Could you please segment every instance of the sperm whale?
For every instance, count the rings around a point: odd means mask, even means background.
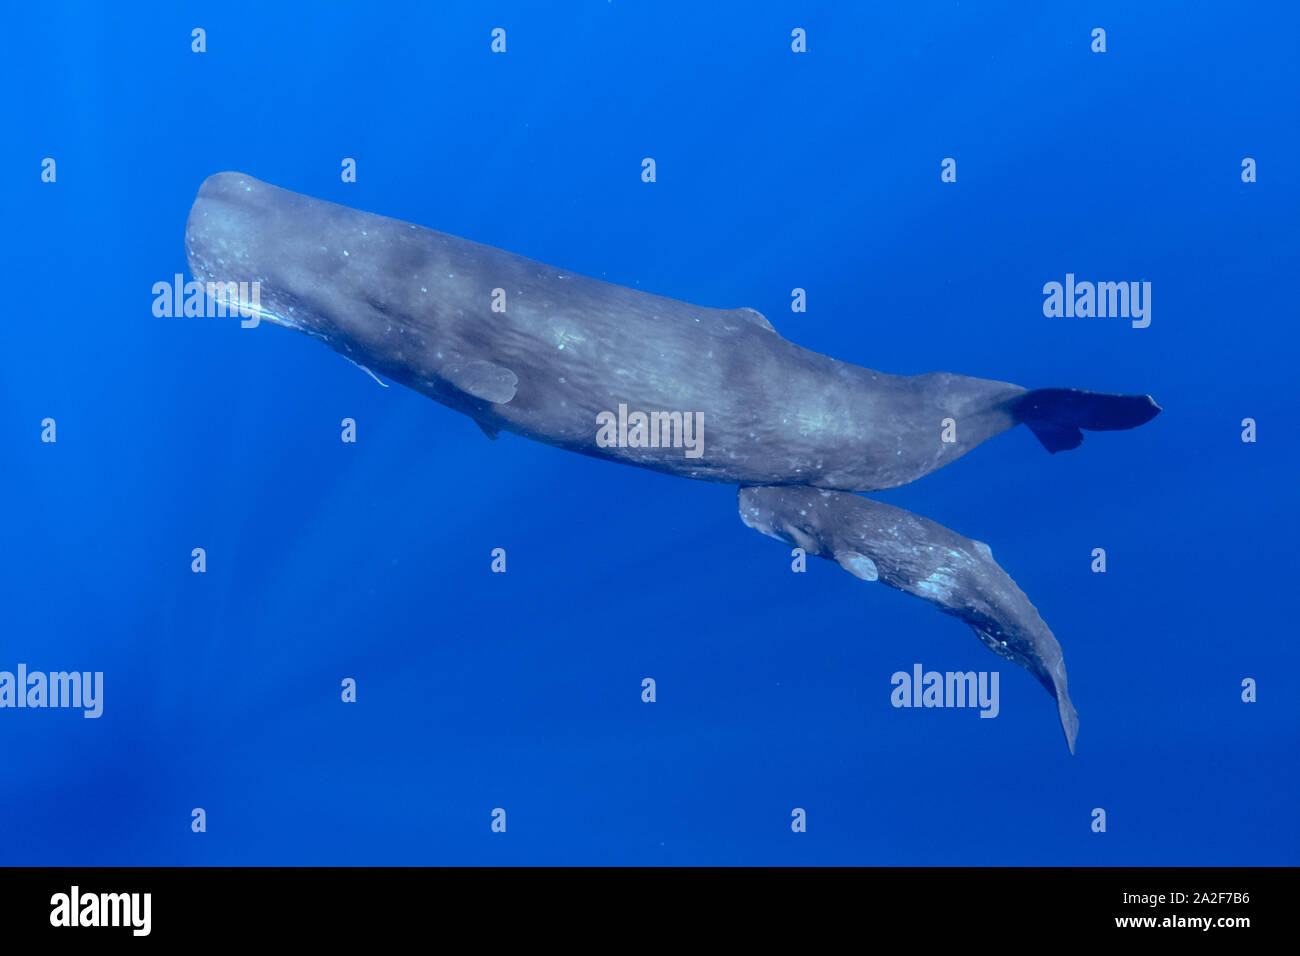
[[[1050,453],[1078,447],[1086,430],[1122,430],[1141,425],[1161,411],[1148,394],[1113,395],[1068,388],[1035,388],[944,372],[903,376],[874,371],[805,349],[785,339],[755,309],[704,307],[593,279],[466,239],[295,193],[230,171],[205,179],[190,211],[185,238],[190,273],[202,284],[258,290],[254,300],[240,302],[266,321],[313,336],[368,370],[411,388],[473,419],[490,438],[504,431],[582,454],[685,477],[739,486],[743,520],[768,535],[798,541],[860,576],[898,586],[968,621],[988,647],[1032,671],[1056,698],[1071,752],[1077,728],[1059,645],[1023,594],[982,547],[933,523],[851,494],[897,487],[943,467],[1004,430],[1025,423]],[[910,552],[938,547],[948,563],[922,567],[907,559]]]

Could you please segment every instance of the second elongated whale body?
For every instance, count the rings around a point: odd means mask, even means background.
[[[1031,671],[1057,700],[1061,725],[1073,754],[1079,721],[1068,693],[1066,670],[1060,645],[1029,599],[994,559],[988,544],[964,537],[928,519],[856,495],[797,486],[740,488],[738,502],[742,521],[754,529],[836,563],[859,579],[881,582],[915,596],[968,623],[987,648]]]
[[[574,274],[485,245],[284,190],[238,173],[220,173],[204,181],[189,216],[186,238],[191,273],[202,282],[260,282],[260,314],[269,321],[306,332],[358,362],[474,418],[489,433],[502,429],[578,452],[698,479],[735,484],[800,484],[851,491],[870,491],[905,484],[956,459],[977,445],[1023,420],[1053,450],[1079,443],[1079,429],[1131,428],[1159,411],[1148,396],[1113,396],[1061,389],[1029,391],[1017,385],[945,373],[898,377],[845,363],[790,343],[753,309],[710,309]],[[599,442],[598,416],[617,416],[676,412],[704,433],[693,449],[656,440],[656,446]]]
[[[239,305],[268,321],[304,332],[367,367],[471,417],[493,438],[501,429],[570,450],[685,477],[739,485],[742,518],[760,531],[834,560],[860,578],[883,580],[969,622],[988,648],[1032,671],[1055,697],[1071,752],[1078,728],[1060,647],[1032,605],[984,546],[920,517],[848,494],[898,486],[929,473],[1017,423],[1025,423],[1050,452],[1077,447],[1085,430],[1128,429],[1160,412],[1150,396],[1101,394],[1074,389],[1037,389],[947,373],[895,376],[848,364],[789,343],[753,309],[711,309],[587,278],[478,243],[283,190],[239,173],[220,173],[203,182],[186,223],[186,246],[191,274],[209,289],[238,290]]]

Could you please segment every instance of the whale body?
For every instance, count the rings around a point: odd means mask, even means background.
[[[1016,424],[1026,424],[1051,453],[1078,446],[1084,430],[1129,429],[1160,412],[1149,395],[1112,395],[1065,388],[1039,389],[943,372],[901,377],[846,363],[788,342],[755,309],[703,307],[571,273],[487,245],[281,189],[240,173],[218,173],[204,181],[190,212],[185,237],[190,272],[202,284],[256,289],[239,303],[269,322],[304,332],[364,366],[474,419],[490,438],[503,430],[575,452],[685,477],[740,486],[746,523],[788,541],[798,511],[815,502],[821,524],[804,531],[810,552],[834,558],[837,545],[879,521],[885,506],[846,494],[892,488],[920,478]],[[978,561],[938,599],[897,569],[903,550],[970,541],[910,514],[889,543],[876,534],[855,553],[877,564],[875,578],[845,564],[854,575],[904,588],[951,611],[998,591],[1004,597],[975,629],[988,646],[1036,673],[1060,703],[1062,724],[1072,751],[1077,721],[1067,695],[1061,650],[1024,595],[995,563]]]
[[[880,582],[913,595],[968,623],[986,648],[1030,671],[1057,701],[1061,725],[1073,754],[1079,719],[1069,695],[1063,655],[1058,641],[1024,593],[997,563],[988,544],[962,536],[930,520],[892,506],[855,495],[800,486],[741,488],[738,495],[740,515],[746,525],[816,556],[831,560],[859,579]]]

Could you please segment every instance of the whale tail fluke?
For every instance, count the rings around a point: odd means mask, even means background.
[[[1078,447],[1083,441],[1082,430],[1126,430],[1145,424],[1162,410],[1149,395],[1120,395],[1065,388],[1046,388],[1029,391],[1017,397],[1011,409],[1016,421],[1027,425],[1045,448],[1052,453]]]

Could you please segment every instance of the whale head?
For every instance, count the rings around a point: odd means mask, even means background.
[[[420,271],[429,267],[427,248],[418,243],[412,225],[310,198],[239,173],[225,172],[209,176],[201,185],[186,225],[186,251],[191,275],[209,289],[227,290],[254,325],[263,320],[305,333],[382,371],[418,368],[421,354],[437,352],[433,302],[421,289]]]

